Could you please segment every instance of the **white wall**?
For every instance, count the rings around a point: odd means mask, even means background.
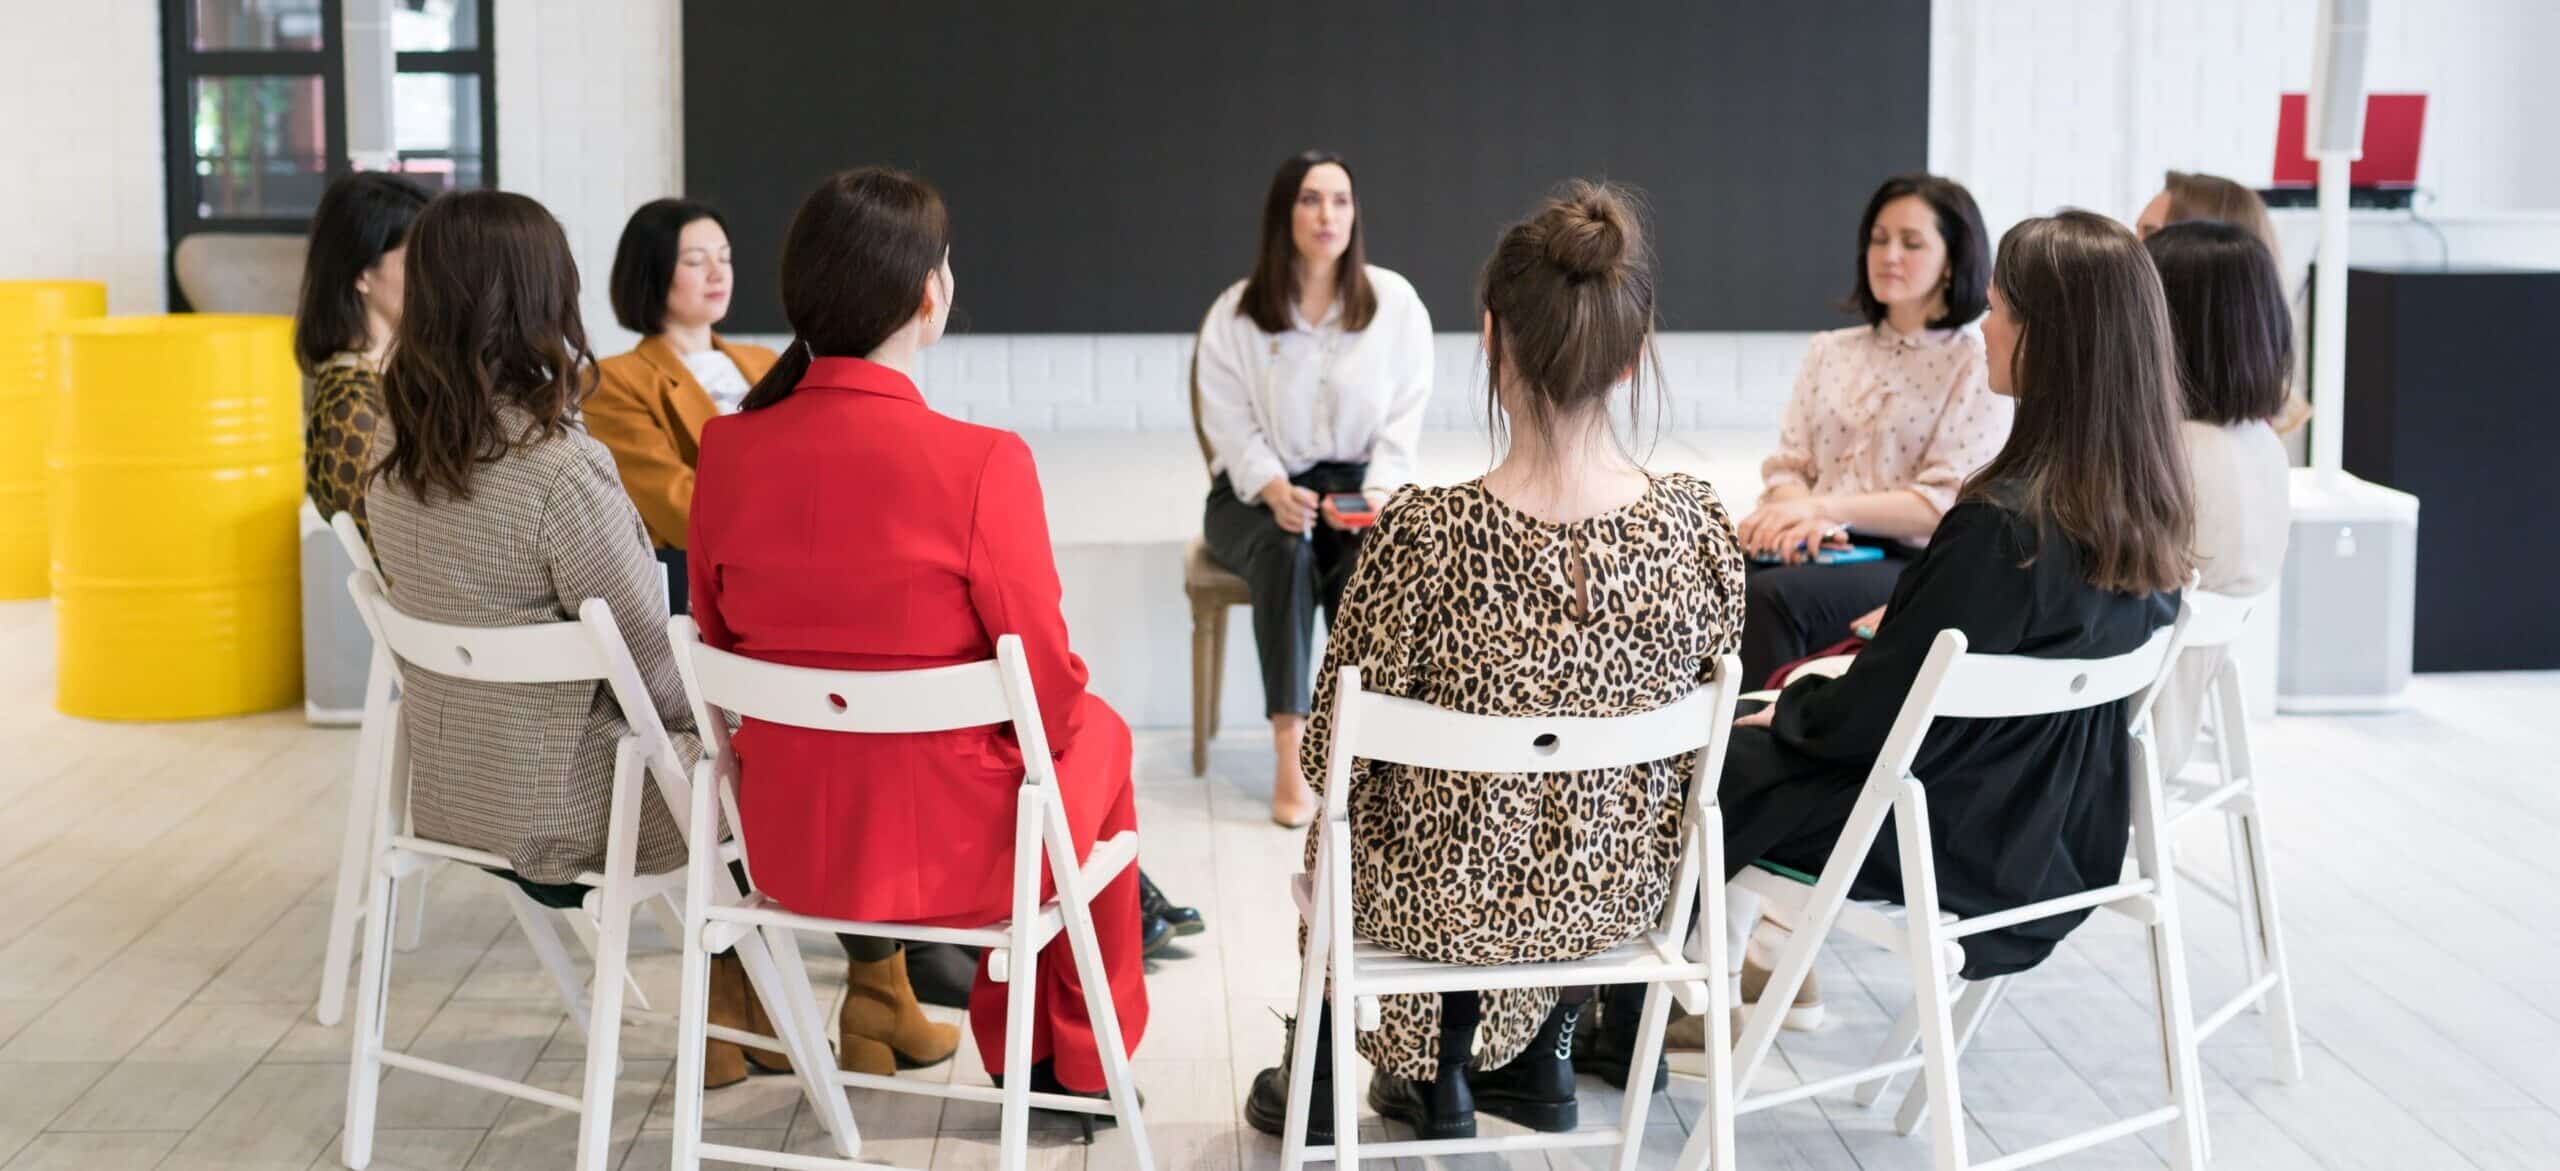
[[[0,7],[0,160],[0,279],[86,279],[106,282],[112,313],[146,313],[166,307],[166,247],[158,4],[140,0],[65,3],[5,0]]]
[[[1937,0],[1931,164],[1973,187],[1995,236],[2017,219],[2070,204],[2129,218],[2156,190],[2167,169],[2207,171],[2259,186],[2270,180],[2278,94],[2309,89],[2318,0]],[[2430,99],[2418,182],[2437,198],[2432,210],[2456,216],[2560,206],[2560,155],[2550,150],[2560,94],[2547,75],[2549,52],[2560,45],[2560,7],[2543,0],[2374,0],[2368,87],[2376,91],[2424,91]]]
[[[2270,166],[2276,93],[2308,87],[2314,0],[1934,0],[1931,165],[1972,185],[1995,234],[2019,217],[2071,204],[2129,217],[2169,167],[2208,170],[2262,183]],[[150,0],[74,3],[6,0],[0,74],[0,277],[83,277],[107,280],[116,312],[153,311],[164,305],[164,227],[158,5]],[[543,199],[564,221],[586,278],[589,331],[599,353],[627,348],[631,336],[612,323],[603,288],[619,226],[632,206],[681,186],[680,0],[497,0],[499,167],[505,185]],[[2539,0],[2377,0],[2370,79],[2377,89],[2425,89],[2432,97],[2420,182],[2436,194],[2454,260],[2560,261],[2560,219],[2506,212],[2560,204],[2560,153],[2547,150],[2560,103],[2541,56],[2560,41],[2560,6]],[[971,337],[941,347],[931,374],[938,395],[973,417],[1025,428],[1183,430],[1181,337]],[[1688,334],[1663,339],[1677,427],[1765,426],[1784,394],[1802,338],[1794,334]],[[1470,338],[1444,335],[1434,423],[1463,426],[1481,409]],[[2390,216],[2358,219],[2357,257],[2432,259],[2436,237]],[[2309,249],[2287,247],[2297,267]]]

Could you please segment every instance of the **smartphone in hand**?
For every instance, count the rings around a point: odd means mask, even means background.
[[[1377,515],[1375,508],[1364,494],[1356,492],[1329,493],[1325,498],[1325,504],[1334,521],[1342,527],[1355,529],[1370,527],[1375,523]]]

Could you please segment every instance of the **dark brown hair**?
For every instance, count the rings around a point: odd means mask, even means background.
[[[1968,189],[1956,181],[1929,174],[1908,174],[1889,177],[1872,193],[1857,227],[1853,291],[1845,307],[1859,313],[1871,327],[1887,320],[1887,307],[1874,296],[1868,281],[1866,258],[1875,224],[1886,206],[1905,197],[1917,197],[1932,209],[1946,253],[1943,314],[1925,323],[1932,330],[1963,326],[1984,313],[1992,253],[1978,208]]]
[[[423,499],[438,487],[456,498],[467,498],[475,466],[568,432],[572,413],[594,385],[595,369],[580,316],[578,273],[560,224],[539,203],[522,195],[492,190],[466,190],[439,196],[418,217],[409,236],[402,324],[381,378],[393,444],[375,474],[388,477]],[[506,403],[530,413],[530,424],[511,434],[499,415]]]
[[[641,205],[631,216],[619,240],[608,283],[609,296],[616,320],[624,327],[645,336],[663,331],[667,302],[680,256],[679,242],[683,229],[705,219],[726,228],[725,219],[709,205],[691,200],[662,198]]]
[[[801,204],[784,239],[780,257],[780,290],[784,315],[796,335],[775,364],[742,401],[741,410],[756,410],[781,402],[795,391],[816,355],[860,357],[869,354],[916,316],[924,280],[942,265],[950,249],[950,216],[940,194],[922,179],[892,168],[869,166],[841,172],[827,178]]]
[[[1491,343],[1488,347],[1488,413],[1498,439],[1505,415],[1499,400],[1507,368],[1513,389],[1532,426],[1547,435],[1559,423],[1605,407],[1610,390],[1631,375],[1637,389],[1657,375],[1659,361],[1651,354],[1655,322],[1656,288],[1652,254],[1635,194],[1614,186],[1574,180],[1532,216],[1505,228],[1480,277],[1480,306],[1491,318]]]
[[[1335,165],[1353,180],[1355,213],[1346,249],[1337,261],[1335,294],[1344,330],[1364,330],[1376,312],[1376,295],[1367,278],[1364,243],[1366,214],[1359,207],[1356,182],[1346,160],[1335,152],[1309,149],[1282,162],[1266,193],[1258,258],[1242,292],[1238,310],[1266,333],[1281,333],[1291,328],[1291,308],[1299,293],[1296,271],[1297,254],[1292,228],[1294,207],[1306,174],[1318,165]]]
[[[2272,419],[2283,412],[2288,398],[2292,355],[2292,320],[2275,262],[2263,243],[2241,226],[2218,221],[2188,221],[2159,229],[2144,242],[2161,279],[2179,359],[2185,417],[2223,425]]]
[[[2039,533],[2057,531],[2086,553],[2086,580],[2102,589],[2138,595],[2184,587],[2190,577],[2193,505],[2184,450],[2177,428],[2176,360],[2165,302],[2149,255],[2130,231],[2108,217],[2074,209],[2019,223],[2003,237],[1991,280],[2017,330],[2008,383],[2016,398],[2015,418],[2003,449],[1967,483],[1967,498],[1995,498],[2031,518]]]
[[[2168,171],[2163,184],[2169,197],[2167,221],[2172,224],[2196,220],[2217,220],[2238,226],[2258,238],[2281,270],[2281,250],[2263,200],[2256,192],[2233,180],[2208,174]]]
[[[356,281],[388,252],[401,247],[415,218],[428,202],[428,195],[413,183],[394,174],[356,171],[333,182],[323,194],[312,219],[295,321],[294,344],[297,363],[309,375],[339,352],[366,349],[368,324]]]

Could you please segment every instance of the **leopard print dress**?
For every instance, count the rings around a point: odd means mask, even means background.
[[[1656,477],[1639,501],[1601,516],[1561,526],[1533,519],[1492,496],[1480,482],[1399,491],[1366,541],[1326,651],[1300,767],[1321,793],[1331,744],[1335,678],[1343,665],[1361,665],[1365,688],[1476,714],[1613,716],[1653,709],[1690,693],[1737,647],[1743,618],[1744,562],[1729,515],[1706,482],[1680,474]],[[1479,964],[1578,959],[1601,953],[1658,924],[1678,854],[1677,836],[1693,755],[1635,768],[1539,776],[1459,774],[1356,761],[1348,800],[1355,935],[1427,960]],[[1425,995],[1383,997],[1383,1027],[1359,1035],[1360,1052],[1378,1068],[1416,1079],[1436,1076],[1439,998]],[[1554,988],[1485,992],[1473,1063],[1480,1069],[1505,1064],[1524,1050],[1557,999]],[[1314,866],[1318,839],[1311,829],[1305,855]]]
[[[353,352],[341,352],[316,371],[314,392],[306,415],[305,452],[306,491],[324,520],[341,511],[349,512],[370,547],[369,521],[365,507],[365,474],[372,464],[376,435],[385,422],[379,373]]]

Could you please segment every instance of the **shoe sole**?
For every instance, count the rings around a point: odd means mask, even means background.
[[[1400,1123],[1411,1129],[1419,1140],[1426,1141],[1476,1138],[1478,1131],[1475,1115],[1471,1113],[1464,1120],[1435,1127],[1430,1125],[1427,1112],[1408,1113],[1380,1101],[1373,1096],[1368,1103],[1382,1118]]]
[[[1567,1133],[1579,1128],[1578,1101],[1571,1099],[1560,1101],[1537,1100],[1502,1096],[1488,1096],[1480,1092],[1475,1095],[1476,1108],[1479,1114],[1489,1113],[1533,1130],[1546,1133]]]
[[[1259,1132],[1274,1138],[1285,1138],[1286,1116],[1272,1117],[1255,1108],[1251,1099],[1247,1101],[1245,1115],[1249,1125]],[[1305,1142],[1310,1146],[1331,1146],[1335,1139],[1329,1127],[1320,1131],[1313,1124],[1311,1119]],[[1319,1084],[1314,1094],[1328,1099],[1331,1091],[1329,1086]]]
[[[1194,921],[1190,922],[1178,922],[1174,928],[1174,934],[1178,936],[1195,936],[1205,932],[1205,923]]]

